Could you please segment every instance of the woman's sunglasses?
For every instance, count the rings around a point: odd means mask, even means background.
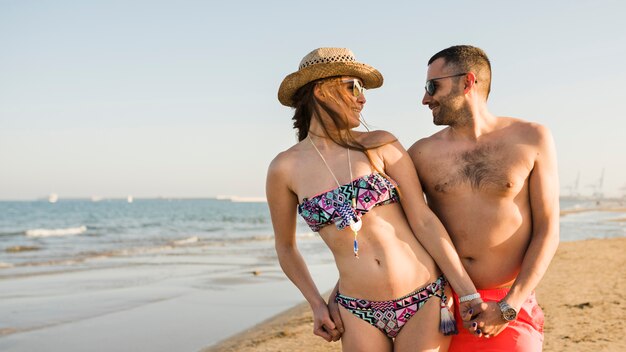
[[[426,81],[425,89],[427,93],[431,96],[435,95],[436,89],[435,81],[447,78],[458,77],[466,75],[468,73],[460,73],[458,74],[435,78]]]
[[[360,80],[356,79],[346,79],[341,81],[343,82],[341,83],[352,83],[352,88],[351,86],[352,93],[354,97],[358,97],[365,92],[365,88],[362,84]]]

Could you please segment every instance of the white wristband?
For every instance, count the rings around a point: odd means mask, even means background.
[[[478,298],[482,298],[481,297],[480,293],[473,293],[475,294],[471,294],[463,296],[459,298],[459,302],[462,302],[460,303],[471,301]]]

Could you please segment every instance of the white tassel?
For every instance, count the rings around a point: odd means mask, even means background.
[[[445,299],[441,301],[440,324],[440,332],[447,336],[450,335],[454,335],[458,334],[456,323],[452,314],[447,307],[445,303]]]

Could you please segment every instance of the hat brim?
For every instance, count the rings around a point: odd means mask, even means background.
[[[278,99],[282,105],[294,107],[293,96],[297,90],[310,82],[320,79],[338,76],[350,76],[360,78],[367,89],[373,89],[382,86],[383,82],[383,77],[381,73],[373,67],[366,64],[355,62],[334,62],[330,63],[323,63],[312,65],[297,71],[285,77],[279,88],[278,95]]]

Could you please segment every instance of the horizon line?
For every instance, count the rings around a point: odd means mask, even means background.
[[[204,196],[135,196],[131,195],[125,196],[72,196],[62,197],[55,193],[55,202],[62,201],[73,201],[84,200],[96,202],[111,200],[122,200],[126,201],[130,199],[135,200],[227,200],[235,202],[266,202],[266,197],[250,196],[226,195]],[[50,197],[51,196],[39,196],[41,197],[21,198],[0,198],[0,202],[9,201],[41,201],[48,202]]]

